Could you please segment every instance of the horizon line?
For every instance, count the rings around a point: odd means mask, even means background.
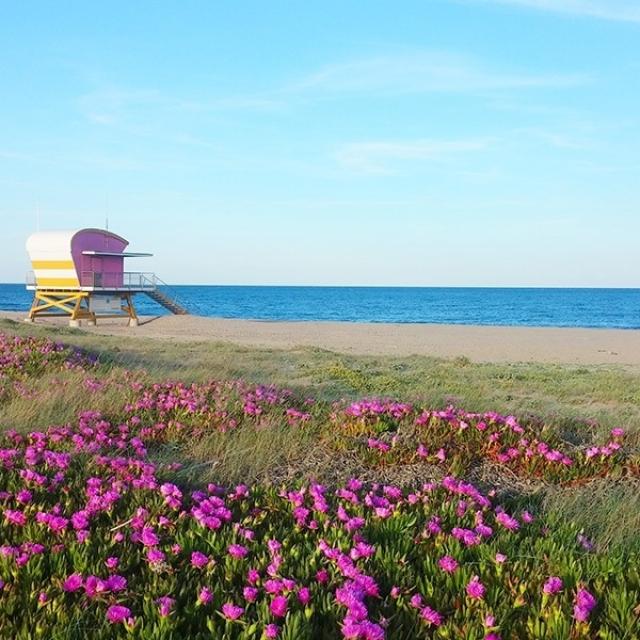
[[[232,288],[350,288],[373,289],[526,289],[530,290],[541,289],[547,289],[570,290],[574,289],[595,290],[640,290],[640,283],[636,286],[613,285],[605,286],[579,285],[461,285],[411,285],[395,284],[391,285],[349,284],[227,284],[179,283],[175,282],[165,285],[169,287],[209,287]],[[0,286],[21,286],[27,288],[24,282],[0,282]]]

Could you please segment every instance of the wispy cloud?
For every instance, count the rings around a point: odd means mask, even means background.
[[[406,52],[372,56],[348,60],[324,66],[296,80],[274,86],[261,92],[223,96],[197,97],[186,95],[174,95],[152,88],[136,88],[113,86],[100,87],[81,96],[78,102],[80,111],[88,121],[101,126],[111,126],[129,124],[136,120],[144,124],[165,119],[175,121],[180,116],[191,114],[207,115],[222,112],[279,112],[309,101],[352,93],[383,94],[395,97],[416,93],[489,93],[507,90],[545,88],[570,88],[590,83],[590,75],[579,73],[529,73],[518,70],[494,69],[471,57],[449,52],[415,50]]]
[[[294,91],[311,93],[315,91],[340,93],[351,92],[389,92],[395,95],[406,93],[449,92],[487,92],[506,89],[520,89],[549,87],[554,88],[573,87],[590,82],[590,77],[585,74],[537,74],[489,69],[477,61],[465,56],[449,53],[422,51],[408,52],[370,57],[348,61],[327,66],[311,74],[292,87]]]
[[[491,139],[438,140],[422,139],[407,141],[374,141],[347,143],[341,146],[336,153],[336,159],[341,166],[353,172],[365,174],[392,174],[397,172],[397,165],[403,161],[424,162],[435,162],[442,161],[457,155],[485,150],[490,144]]]
[[[597,18],[608,20],[636,23],[640,24],[640,5],[638,0],[464,0],[467,2],[474,3],[511,5],[546,11]]]
[[[138,117],[145,121],[178,114],[195,113],[204,114],[232,110],[276,110],[282,108],[284,104],[281,100],[267,96],[229,96],[209,99],[205,98],[201,99],[169,95],[155,89],[112,87],[101,87],[80,97],[79,102],[80,111],[89,121],[99,125],[111,125],[122,124]]]
[[[594,144],[593,140],[584,132],[569,131],[563,130],[562,131],[540,127],[524,127],[512,131],[517,138],[523,136],[540,142],[553,148],[567,150],[583,151],[592,148]]]
[[[167,105],[167,101],[157,90],[141,89],[126,89],[110,87],[90,92],[80,97],[79,104],[81,113],[92,123],[102,125],[112,125],[121,121],[123,117],[127,117],[133,112],[141,110],[146,111]]]

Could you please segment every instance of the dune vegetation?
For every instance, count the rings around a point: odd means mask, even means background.
[[[352,358],[315,350],[273,351],[98,337],[64,329],[53,332],[3,321],[0,344],[0,638],[353,638],[462,638],[491,640],[513,638],[639,638],[640,630],[640,375],[634,370],[530,365],[479,365],[463,360]]]

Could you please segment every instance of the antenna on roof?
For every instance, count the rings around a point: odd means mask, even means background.
[[[106,194],[105,197],[106,218],[105,221],[105,228],[108,232],[109,228],[109,207],[108,194]]]

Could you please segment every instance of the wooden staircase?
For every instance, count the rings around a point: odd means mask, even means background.
[[[189,315],[189,311],[175,299],[158,289],[146,291],[145,292],[150,298],[165,308],[175,315]]]

